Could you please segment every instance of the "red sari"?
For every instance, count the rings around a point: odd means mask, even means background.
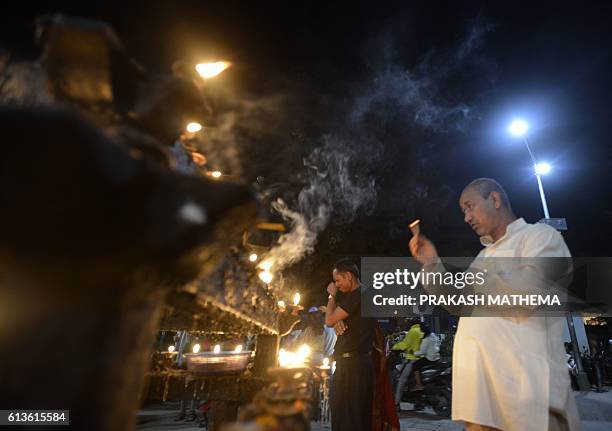
[[[374,366],[374,375],[375,379],[374,386],[373,409],[372,420],[372,431],[399,431],[400,427],[399,420],[395,407],[394,398],[387,367],[386,358],[386,343],[378,322],[375,323],[374,347],[372,354]]]

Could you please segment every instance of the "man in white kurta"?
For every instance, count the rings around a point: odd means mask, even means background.
[[[455,338],[453,356],[453,390],[452,419],[465,421],[468,430],[540,431],[580,430],[580,423],[567,369],[563,344],[563,327],[565,319],[561,317],[532,317],[515,318],[495,317],[461,317]],[[543,224],[528,224],[521,218],[514,216],[506,194],[496,180],[480,179],[472,182],[463,191],[460,202],[466,221],[480,237],[484,248],[476,258],[499,257],[569,257],[570,253],[561,235],[551,227]],[[409,249],[428,271],[439,265],[439,258],[434,245],[421,234],[412,238]]]

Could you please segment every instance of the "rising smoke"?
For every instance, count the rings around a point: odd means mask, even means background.
[[[368,214],[375,209],[377,201],[376,181],[374,175],[364,177],[364,172],[370,172],[379,164],[384,153],[384,137],[371,132],[372,123],[381,129],[392,119],[402,118],[407,123],[436,133],[463,130],[476,112],[476,108],[443,92],[447,80],[451,80],[466,68],[484,61],[476,55],[485,35],[493,30],[493,26],[477,24],[471,27],[465,38],[450,51],[440,54],[432,51],[425,56],[424,60],[411,69],[404,68],[394,53],[393,39],[388,35],[380,39],[379,52],[383,58],[372,71],[371,79],[358,86],[358,91],[347,110],[343,126],[323,138],[321,144],[304,160],[303,189],[299,192],[294,206],[289,206],[284,200],[278,200],[271,205],[291,226],[291,231],[282,236],[263,261],[268,264],[273,261],[272,269],[277,271],[297,262],[314,251],[318,235],[327,227],[331,220],[336,224],[351,223],[359,213]],[[418,195],[427,195],[426,187],[420,184],[416,191]]]

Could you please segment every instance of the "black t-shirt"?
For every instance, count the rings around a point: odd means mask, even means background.
[[[338,336],[334,351],[335,355],[349,352],[362,353],[366,353],[372,351],[374,332],[374,318],[361,317],[361,288],[347,293],[338,292],[337,297],[337,305],[350,315],[344,321],[348,329],[342,335]]]

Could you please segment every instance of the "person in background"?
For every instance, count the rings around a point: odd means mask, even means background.
[[[304,329],[295,342],[295,346],[298,347],[303,344],[309,345],[311,349],[311,360],[313,365],[320,365],[325,357],[331,358],[337,336],[333,328],[326,327],[324,320],[325,318],[323,313],[321,313],[317,307],[311,307],[304,318]]]
[[[186,360],[183,354],[191,353],[190,349],[194,343],[195,337],[187,331],[178,331],[174,338],[177,351],[177,364],[178,368],[184,368],[186,365]],[[195,421],[196,419],[197,400],[191,398],[180,401],[179,413],[173,421]],[[187,415],[187,410],[189,407],[189,412]]]
[[[423,333],[421,329],[420,317],[414,317],[409,322],[409,330],[404,339],[392,347],[392,350],[399,350],[404,351],[405,363],[401,373],[396,387],[395,398],[395,404],[397,409],[400,409],[401,399],[405,385],[408,380],[414,364],[420,357],[414,353],[419,350]]]
[[[323,351],[325,356],[331,359],[334,354],[335,346],[337,339],[337,334],[335,329],[324,324],[325,320],[325,313],[326,307],[321,305],[318,309],[322,314],[324,331],[323,332]]]
[[[416,386],[411,390],[416,391],[424,389],[421,379],[420,370],[425,366],[434,364],[440,360],[440,338],[434,333],[433,333],[427,324],[421,323],[420,327],[424,335],[423,336],[419,350],[415,352],[415,356],[423,356],[413,364],[413,371],[415,374]]]

